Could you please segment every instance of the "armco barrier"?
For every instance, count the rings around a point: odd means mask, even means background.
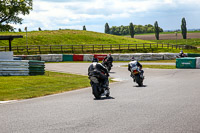
[[[83,55],[79,55],[75,54],[73,56],[73,61],[83,61]]]
[[[73,55],[67,55],[63,54],[63,60],[61,61],[73,61]]]
[[[83,57],[83,61],[92,61],[92,60],[94,56],[95,55],[88,54],[84,54]]]
[[[63,61],[63,55],[61,54],[48,54],[46,55],[40,55],[41,57],[41,61],[52,62],[59,62]]]
[[[0,52],[0,60],[13,60],[13,51],[8,51],[10,52]]]
[[[45,73],[45,63],[44,65],[45,62],[44,61],[40,61],[30,60],[29,63],[29,75],[44,75]]]
[[[200,57],[196,57],[196,68],[199,69],[200,69]]]
[[[36,60],[41,61],[41,56],[39,55],[15,55],[14,58],[18,58],[17,57],[21,59],[22,60]]]
[[[177,58],[176,61],[176,68],[196,68],[196,58],[190,57],[186,57],[184,58]]]
[[[119,61],[119,54],[112,54],[111,56],[113,57],[113,61]]]
[[[176,56],[180,55],[177,53],[163,53],[164,57],[164,60],[172,60],[176,59]]]
[[[141,60],[152,60],[152,54],[150,53],[145,53],[147,54],[142,54],[141,56]]]
[[[198,54],[188,53],[187,56],[190,57],[200,57],[200,54]]]
[[[30,61],[26,60],[22,60],[24,61],[20,60],[0,60],[0,76],[23,76],[21,75],[26,76],[30,75],[29,74],[29,66],[28,62]]]
[[[134,58],[135,59],[139,61],[141,60],[142,53],[141,55],[141,53],[136,53],[134,54],[130,54],[130,60],[133,56]]]
[[[101,61],[108,55],[106,54],[94,54],[94,57],[99,59],[99,61]]]
[[[119,61],[130,61],[131,57],[130,54],[120,54],[119,57]]]
[[[152,60],[164,60],[164,55],[162,54],[158,54],[160,53],[156,54],[153,53],[152,56]]]

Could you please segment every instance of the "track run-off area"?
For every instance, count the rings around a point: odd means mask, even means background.
[[[1,133],[87,133],[150,133],[148,132],[155,133],[195,133],[200,132],[200,101],[200,69],[150,69],[144,68],[144,74],[145,78],[143,87],[138,87],[138,85],[133,82],[127,67],[119,67],[123,65],[127,65],[127,63],[114,63],[110,73],[110,77],[118,81],[110,84],[111,98],[103,98],[100,100],[95,100],[90,87],[48,96],[24,100],[9,102],[11,103],[0,104],[0,125]],[[46,63],[46,70],[60,72],[87,75],[87,71],[90,63]]]

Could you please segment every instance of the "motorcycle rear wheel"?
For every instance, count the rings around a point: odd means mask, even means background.
[[[135,77],[136,82],[139,86],[143,86],[143,79],[139,77],[141,76],[137,75]]]
[[[101,97],[101,95],[99,91],[98,90],[98,85],[97,84],[93,84],[92,87],[93,94],[96,99],[100,99]]]

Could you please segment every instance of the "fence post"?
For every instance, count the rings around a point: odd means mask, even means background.
[[[151,47],[151,42],[150,44],[150,49]]]
[[[27,48],[27,52],[29,55],[28,47],[27,45],[26,50]]]
[[[163,42],[162,44],[162,49],[163,47]]]
[[[169,50],[169,44],[168,42],[167,47]]]
[[[40,46],[38,46],[39,52],[41,54]]]
[[[128,45],[128,51],[129,49],[129,43]]]
[[[112,49],[112,43],[110,46],[110,52]]]
[[[93,54],[94,52],[94,44],[93,46]]]
[[[83,52],[83,44],[82,46],[82,54]]]
[[[136,45],[136,51],[137,49],[137,43]]]
[[[158,47],[158,42],[157,44],[157,49]]]
[[[119,45],[119,52],[120,50],[120,43]]]
[[[145,44],[143,42],[143,50],[145,48]]]
[[[74,53],[73,46],[72,44],[72,53]]]
[[[17,47],[17,53],[19,53],[18,46]]]

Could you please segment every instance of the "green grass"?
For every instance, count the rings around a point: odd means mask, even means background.
[[[174,65],[142,65],[144,69],[145,68],[158,69],[176,69],[176,66]],[[128,65],[122,65],[122,67],[128,67]]]
[[[70,44],[68,45],[77,44],[120,44],[147,43],[151,43],[151,41],[140,40],[138,39],[130,38],[119,36],[101,33],[88,31],[76,30],[56,30],[52,31],[32,31],[27,33],[27,34],[28,45],[65,45]],[[24,32],[0,32],[0,35],[23,35],[23,38],[18,38],[13,40],[12,42],[12,46],[25,46],[26,44],[26,33]],[[0,46],[8,46],[8,41],[3,40],[0,40]]]
[[[88,77],[79,75],[61,73],[53,72],[46,71],[45,75],[37,76],[0,76],[0,85],[1,83],[0,90],[0,101],[11,100],[24,99],[38,97],[53,94],[59,93],[72,90],[86,87],[90,86]]]
[[[160,69],[176,69],[176,66],[170,65],[143,65],[142,64],[143,68],[147,68]]]

